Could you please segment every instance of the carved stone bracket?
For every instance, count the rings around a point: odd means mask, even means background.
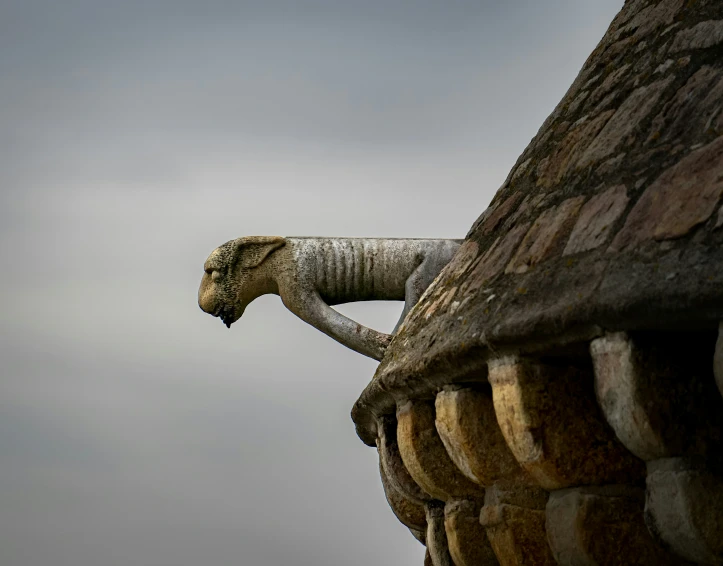
[[[632,451],[647,461],[647,477],[646,520],[652,533],[680,556],[697,563],[715,565],[723,564],[723,478],[721,474],[721,438],[723,431],[723,402],[715,386],[711,361],[716,353],[715,364],[718,368],[720,346],[715,348],[713,333],[639,334],[613,333],[591,343],[597,394],[606,417],[620,439]]]
[[[656,533],[680,555],[698,564],[711,565],[723,565],[723,476],[720,471],[713,473],[705,463],[686,459],[674,458],[658,460],[649,464],[649,473],[647,483],[647,502],[646,506],[647,518],[651,530]]]
[[[445,525],[444,503],[437,501],[430,501],[425,505],[427,521],[428,526],[426,535],[427,547],[433,566],[455,566],[449,553]]]
[[[545,363],[537,360],[508,357],[489,362],[489,379],[492,386],[494,406],[502,432],[517,461],[543,487],[550,490],[582,485],[624,483],[633,483],[642,480],[645,466],[623,447],[605,422],[595,402],[592,370],[584,364],[575,365],[566,361],[559,364]]]
[[[425,510],[424,506],[409,499],[395,488],[380,463],[380,473],[382,484],[387,501],[394,514],[401,523],[411,530],[414,535],[418,538],[418,533],[424,533],[427,527]],[[421,542],[425,542],[423,538]]]
[[[671,555],[653,541],[644,522],[643,510],[645,497],[643,489],[627,486],[607,486],[566,489],[552,493],[546,507],[546,524],[549,542],[558,564],[562,566],[593,566],[666,565],[683,564],[681,560]]]
[[[481,502],[472,500],[457,500],[448,502],[445,506],[445,528],[449,552],[456,566],[497,566],[499,563],[491,546],[484,528],[479,521],[481,506]]]
[[[484,489],[463,475],[449,457],[435,427],[435,410],[432,401],[414,401],[402,405],[397,411],[397,437],[400,453],[406,468],[413,479],[423,490],[439,500],[446,501],[453,499],[484,498]]]
[[[431,500],[432,496],[425,492],[414,480],[407,469],[402,459],[397,441],[397,419],[392,415],[379,418],[378,430],[377,447],[380,461],[380,465],[390,484],[394,489],[412,502],[422,505],[425,502]]]
[[[547,542],[545,526],[545,506],[547,499],[547,493],[541,489],[530,488],[506,492],[493,487],[487,490],[484,505],[480,515],[480,522],[485,527],[490,543],[501,566],[553,566],[555,562]]]
[[[518,464],[508,446],[497,422],[491,392],[467,388],[449,387],[437,394],[435,403],[436,413],[436,427],[450,457],[457,467],[467,478],[486,487],[502,482],[509,485],[520,484],[533,484],[532,480]]]
[[[550,552],[547,546],[543,511],[547,495],[519,465],[507,445],[497,422],[489,386],[475,389],[453,386],[441,391],[436,398],[436,427],[452,460],[465,475],[488,488],[484,506],[478,514],[481,518],[478,528],[487,534],[498,562],[503,565],[544,564],[550,561]]]

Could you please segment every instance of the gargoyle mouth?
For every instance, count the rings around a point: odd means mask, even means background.
[[[226,326],[229,329],[233,323],[236,319],[232,308],[222,307],[219,311],[217,315]]]
[[[242,313],[237,314],[236,309],[232,306],[224,306],[220,307],[214,315],[220,318],[227,328],[230,328],[233,323],[237,321],[240,317]]]

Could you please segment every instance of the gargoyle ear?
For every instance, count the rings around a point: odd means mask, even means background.
[[[244,237],[237,240],[236,250],[238,265],[243,268],[253,268],[257,267],[273,252],[286,244],[285,238],[276,236],[257,236],[255,237]]]

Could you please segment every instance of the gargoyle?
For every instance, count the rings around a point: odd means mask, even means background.
[[[404,308],[394,333],[425,290],[456,252],[462,240],[428,239],[403,239],[243,237],[226,243],[213,251],[205,262],[198,300],[202,310],[219,318],[229,327],[241,317],[248,304],[259,296],[271,293],[280,295],[285,306],[300,318],[344,345],[364,355],[380,361],[392,337],[359,324],[333,309],[330,305],[367,300],[404,300]]]

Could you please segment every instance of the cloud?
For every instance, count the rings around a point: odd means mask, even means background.
[[[226,565],[422,563],[423,549],[389,512],[378,478],[376,454],[357,440],[348,411],[373,373],[376,363],[345,349],[290,314],[275,296],[258,299],[230,331],[198,309],[195,298],[203,261],[214,246],[247,234],[462,237],[573,79],[622,2],[618,1],[492,2],[373,1],[159,2],[44,1],[5,2],[0,28],[0,123],[0,259],[5,267],[0,285],[0,391],[0,448],[5,456],[0,485],[0,542],[5,560],[14,565]],[[374,303],[339,307],[372,328],[392,329],[402,306]]]

